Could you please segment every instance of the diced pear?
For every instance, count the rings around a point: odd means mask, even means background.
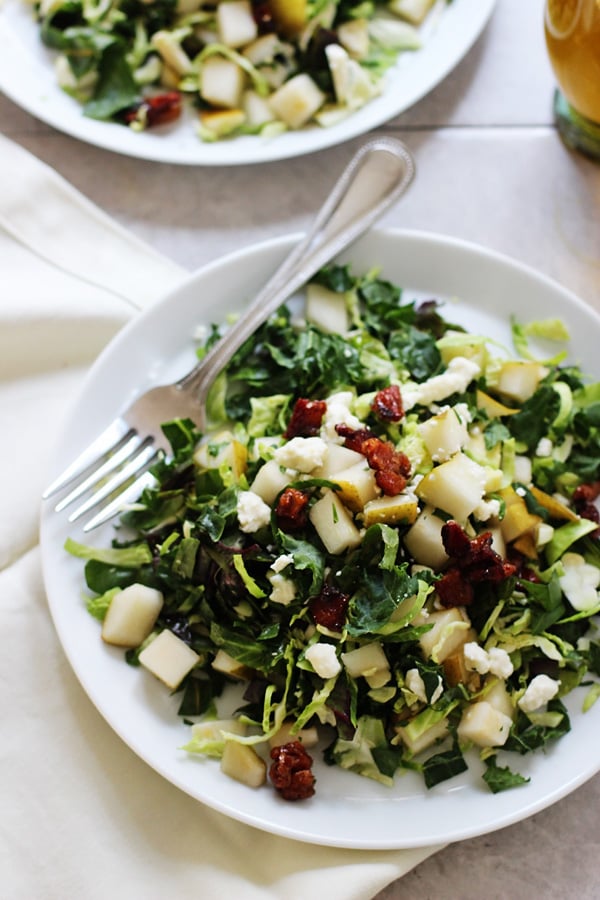
[[[492,548],[502,559],[506,559],[506,543],[500,525],[496,525],[489,528],[492,538]]]
[[[157,30],[151,37],[150,42],[153,47],[158,53],[167,66],[180,77],[191,72],[193,67],[192,62],[180,45],[171,32],[164,30]]]
[[[467,686],[469,690],[475,690],[479,687],[480,677],[477,673],[467,668],[464,653],[464,644],[444,659],[442,663],[445,679],[448,685],[452,687],[462,684]],[[477,637],[473,629],[473,640]],[[467,637],[465,643],[472,638]]]
[[[378,489],[374,473],[363,458],[361,461],[331,477],[330,480],[336,483],[340,489],[337,494],[348,508],[355,512],[361,511],[366,504],[378,496]]]
[[[231,134],[242,125],[246,122],[246,113],[241,109],[216,109],[212,110],[202,110],[200,113],[200,121],[202,126],[206,131],[211,133],[215,138],[224,137]]]
[[[441,534],[445,521],[435,514],[433,507],[429,506],[423,509],[412,526],[408,530],[404,537],[404,545],[416,562],[438,571],[448,562],[448,556],[444,548]]]
[[[526,532],[513,541],[513,548],[526,557],[534,560],[538,558],[537,544],[535,534],[531,532]]]
[[[492,397],[478,388],[476,395],[476,400],[478,408],[483,409],[491,419],[515,414],[520,411],[518,408],[509,407]]]
[[[202,740],[209,741],[218,741],[222,739],[224,733],[244,735],[246,732],[246,726],[238,719],[232,718],[230,719],[220,719],[208,720],[193,724],[191,729],[192,737]]]
[[[341,655],[342,662],[349,675],[354,678],[364,677],[371,688],[381,687],[390,680],[391,674],[388,661],[382,646],[380,642],[371,642]]]
[[[414,495],[400,494],[392,496],[383,496],[372,500],[365,504],[362,517],[364,526],[368,527],[373,524],[381,523],[393,525],[409,525],[415,522],[418,511],[418,503]]]
[[[390,11],[415,25],[421,24],[431,9],[434,4],[435,0],[390,0],[388,7]]]
[[[230,47],[236,49],[252,42],[258,35],[258,27],[253,14],[251,3],[246,0],[229,0],[224,3],[219,3],[216,12],[217,30],[221,42]]]
[[[296,732],[292,733],[293,722],[284,722],[280,729],[269,739],[269,744],[271,748],[283,745],[290,742],[299,741],[304,747],[311,747],[317,745],[319,738],[317,728],[313,726],[307,728],[303,728]]]
[[[266,765],[264,761],[256,752],[252,746],[239,743],[233,740],[226,740],[220,766],[224,774],[250,787],[257,788],[264,784],[266,780]]]
[[[248,680],[252,674],[252,670],[232,657],[223,649],[219,649],[216,654],[211,664],[212,668],[236,680]]]
[[[467,427],[453,408],[449,407],[426,421],[419,427],[420,434],[433,460],[437,462],[447,460],[464,447],[468,440],[468,434]]]
[[[244,71],[234,61],[215,55],[207,58],[202,65],[201,72],[200,95],[207,102],[215,106],[230,109],[239,109],[246,77]]]
[[[193,458],[196,465],[202,468],[211,469],[229,465],[236,482],[246,470],[247,464],[247,449],[241,442],[235,439],[230,431],[222,431],[212,436],[210,440],[200,444],[195,451]]]
[[[306,23],[307,19],[307,0],[270,0],[269,7],[274,20],[277,25],[279,30],[287,34],[293,35],[301,31]]]
[[[448,733],[448,720],[444,718],[416,736],[413,736],[409,728],[405,726],[397,726],[395,730],[400,737],[403,743],[412,754],[416,755],[425,750],[437,742],[445,738]]]
[[[485,492],[487,476],[486,470],[460,451],[448,460],[433,468],[420,482],[417,487],[417,495],[431,506],[442,509],[460,522],[464,522],[481,501]]]
[[[418,639],[424,658],[432,659],[436,662],[441,663],[472,637],[471,624],[467,615],[462,607],[452,607],[452,608],[433,611],[428,616],[425,623],[434,626],[428,631],[423,633]]]
[[[577,521],[579,518],[576,513],[559,500],[536,487],[535,485],[531,485],[529,489],[539,504],[546,509],[553,519],[572,521]]]
[[[287,81],[269,97],[270,106],[279,119],[293,129],[297,129],[305,125],[325,101],[325,96],[313,79],[307,73],[300,73]]]
[[[339,444],[330,443],[328,446],[328,452],[322,465],[313,471],[311,475],[318,478],[333,480],[333,476],[342,471],[364,460],[364,456],[356,451]]]
[[[508,738],[512,724],[512,719],[484,700],[469,705],[465,710],[457,729],[458,738],[463,741],[469,741],[482,748],[503,746]]]
[[[522,454],[516,454],[514,457],[514,465],[512,477],[512,480],[528,485],[530,485],[532,480],[532,461],[529,456]]]
[[[502,679],[497,679],[491,688],[485,692],[485,700],[494,708],[506,716],[514,720],[515,716],[515,708],[512,702],[504,680]]]
[[[317,283],[313,282],[306,287],[306,317],[308,321],[326,333],[343,335],[347,332],[349,325],[349,318],[345,295],[331,290]]]
[[[168,687],[173,690],[177,688],[186,675],[193,669],[199,659],[198,654],[183,641],[166,628],[140,653],[139,658],[140,663]]]
[[[277,461],[273,459],[267,461],[257,472],[255,478],[250,486],[250,490],[260,496],[267,505],[272,506],[277,496],[290,482],[290,477]]]
[[[515,494],[510,504],[507,504],[505,514],[500,524],[501,531],[506,542],[511,542],[529,532],[533,532],[541,520],[540,516],[530,513],[523,498]]]
[[[328,552],[335,555],[358,546],[361,541],[360,533],[354,523],[350,514],[335,493],[329,489],[324,489],[321,497],[310,509],[309,518]]]
[[[262,97],[253,90],[246,90],[243,95],[242,102],[243,109],[247,125],[252,128],[257,128],[269,122],[273,121],[274,115],[266,99]]]
[[[369,49],[369,41],[368,20],[363,18],[358,18],[342,22],[337,28],[337,32],[338,40],[347,52],[354,58],[360,60],[367,56]]]
[[[246,46],[243,51],[243,56],[247,58],[254,66],[260,66],[266,63],[271,63],[277,54],[281,45],[280,40],[276,33],[272,32],[260,36]]]
[[[131,648],[139,646],[150,634],[155,624],[164,602],[164,598],[161,592],[138,583],[134,583],[117,593],[113,598],[104,619],[101,634],[104,641],[109,644],[122,647]]]
[[[534,394],[541,380],[548,374],[548,370],[540,363],[533,361],[510,360],[503,363],[499,371],[496,386],[497,392],[506,397],[519,403],[523,403]]]

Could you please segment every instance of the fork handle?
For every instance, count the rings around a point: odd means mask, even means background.
[[[195,392],[199,401],[203,405],[213,382],[235,353],[266,319],[321,268],[357,238],[371,225],[403,194],[414,177],[414,162],[406,147],[398,140],[388,137],[379,137],[368,142],[360,148],[340,177],[315,218],[310,230],[286,258],[248,307],[195,367],[177,382],[177,388]]]

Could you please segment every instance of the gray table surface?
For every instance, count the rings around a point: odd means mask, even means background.
[[[403,138],[417,159],[418,177],[406,198],[387,214],[382,224],[444,233],[483,244],[545,272],[600,310],[600,166],[568,151],[559,141],[552,123],[553,77],[546,57],[542,31],[542,0],[499,0],[488,28],[447,79],[415,106],[378,130]],[[28,115],[0,93],[0,125],[2,132],[48,163],[109,214],[160,251],[192,270],[225,253],[276,235],[303,230],[330,184],[361,142],[357,140],[308,156],[266,165],[203,169],[140,161],[110,153],[68,137]],[[522,822],[492,834],[448,846],[378,895],[378,900],[445,898],[549,898],[600,898],[599,826],[600,780],[599,775],[554,806]]]

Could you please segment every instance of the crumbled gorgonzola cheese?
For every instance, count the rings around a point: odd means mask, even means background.
[[[271,602],[286,606],[293,601],[296,595],[296,584],[291,580],[278,573],[267,573],[267,577],[272,586],[272,590],[269,598]]]
[[[238,497],[236,510],[239,524],[241,530],[246,533],[253,533],[269,524],[271,515],[271,508],[255,493],[251,491],[241,491]]]
[[[443,400],[452,394],[464,392],[472,380],[480,374],[481,370],[479,365],[468,358],[457,356],[450,360],[446,371],[410,388],[402,389],[403,406],[406,411],[417,405],[429,406],[433,403]]]
[[[528,686],[525,692],[518,701],[518,705],[523,712],[528,713],[533,712],[555,697],[559,689],[560,683],[544,674],[541,674],[534,677]]]
[[[476,642],[472,641],[465,644],[463,650],[466,668],[479,674],[483,675],[489,673],[499,678],[504,679],[508,678],[513,672],[514,668],[509,655],[504,649],[497,647],[492,647],[488,652]]]
[[[329,396],[326,400],[326,411],[323,418],[321,428],[321,433],[328,441],[336,443],[343,443],[344,439],[339,436],[335,429],[335,425],[342,424],[354,429],[359,429],[364,427],[362,422],[351,412],[351,406],[354,400],[354,394],[350,391],[342,391]]]
[[[309,473],[314,469],[323,464],[328,452],[327,443],[321,438],[317,436],[311,437],[294,437],[275,451],[274,458],[279,465],[304,473]]]

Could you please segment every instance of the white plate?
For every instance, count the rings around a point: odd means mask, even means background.
[[[25,0],[4,0],[0,7],[0,89],[16,103],[35,116],[62,131],[96,146],[143,159],[186,165],[227,165],[263,162],[306,154],[338,144],[364,133],[389,120],[411,106],[441,81],[464,56],[483,29],[495,5],[495,0],[455,0],[425,29],[425,44],[419,52],[403,54],[395,68],[389,72],[384,93],[365,107],[337,125],[323,129],[314,127],[268,139],[252,136],[246,136],[213,144],[202,142],[195,133],[194,116],[190,111],[175,125],[137,133],[121,125],[96,121],[85,117],[79,104],[58,88],[53,68],[53,54],[41,45],[38,27]]]
[[[600,703],[583,716],[580,692],[567,699],[573,722],[573,731],[544,753],[512,758],[511,766],[531,778],[530,784],[493,796],[481,780],[478,760],[467,772],[428,791],[413,773],[398,777],[392,789],[352,774],[316,763],[317,795],[306,803],[288,804],[268,789],[253,791],[223,776],[216,761],[189,757],[178,749],[186,741],[189,731],[176,717],[177,701],[148,673],[125,665],[122,652],[101,643],[99,624],[86,612],[82,599],[82,563],[61,550],[67,535],[84,540],[78,530],[48,506],[43,510],[41,536],[45,577],[51,611],[63,647],[86,692],[112,727],[135,752],[173,784],[204,803],[232,817],[262,829],[308,842],[352,848],[384,849],[430,845],[475,836],[511,824],[551,804],[593,775],[600,767],[597,745],[600,732]],[[521,321],[561,315],[569,324],[576,360],[597,377],[600,319],[576,297],[541,275],[489,251],[450,239],[424,233],[374,230],[343,256],[352,261],[356,273],[380,265],[383,276],[405,287],[404,297],[450,297],[445,316],[474,330],[509,342],[509,318],[513,313]],[[194,360],[192,335],[199,324],[222,320],[226,313],[247,301],[295,241],[285,237],[224,258],[190,277],[182,287],[127,326],[95,363],[60,441],[55,462],[59,470],[136,394],[153,383],[183,374]],[[107,527],[90,538],[98,546],[107,546],[113,530]]]

